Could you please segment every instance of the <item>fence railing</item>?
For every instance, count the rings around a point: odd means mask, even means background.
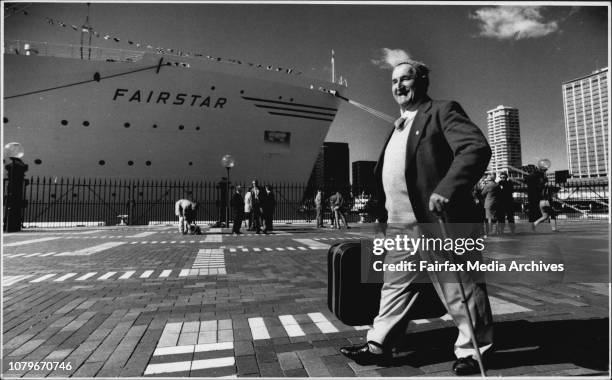
[[[59,227],[116,225],[124,223],[131,225],[165,224],[177,222],[173,206],[178,199],[192,197],[198,204],[197,219],[198,223],[211,223],[225,220],[227,192],[227,182],[116,179],[50,178],[33,177],[24,188],[25,207],[23,211],[23,227]],[[553,200],[553,206],[559,219],[609,219],[609,183],[594,183],[586,181],[567,184],[551,184],[556,190]],[[293,183],[271,183],[276,202],[274,221],[282,222],[314,221],[316,213],[311,190],[305,184]],[[347,218],[349,222],[357,222],[367,209],[367,201],[360,197],[352,198],[349,189],[343,191],[346,201]],[[529,209],[526,186],[517,184],[514,191],[515,217],[519,219],[528,219]],[[241,185],[243,195],[250,184],[231,183],[231,187]],[[324,218],[330,219],[330,209],[326,207]]]

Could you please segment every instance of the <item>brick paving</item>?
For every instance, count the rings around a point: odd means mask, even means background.
[[[310,226],[279,225],[274,234],[231,236],[225,231],[204,229],[203,236],[177,235],[175,226],[127,227],[29,231],[4,235],[3,259],[3,377],[333,377],[387,377],[452,376],[450,368],[454,360],[452,345],[457,331],[449,317],[413,321],[403,347],[399,347],[391,366],[359,366],[338,353],[339,346],[363,343],[368,326],[345,326],[327,308],[327,247],[336,242],[357,239],[368,234],[359,224],[350,230],[317,230]],[[496,351],[488,363],[489,376],[543,376],[552,377],[584,375],[607,377],[609,369],[609,334],[604,334],[609,324],[609,283],[583,282],[535,284],[488,284],[496,325]],[[578,254],[604,256],[609,243],[608,224],[563,222],[556,237],[562,247]],[[545,232],[533,234],[522,232],[516,236],[492,237],[490,254],[506,259],[518,241],[536,248]],[[58,363],[57,367],[31,368],[26,364],[35,362]],[[590,252],[580,252],[578,242],[590,241]]]

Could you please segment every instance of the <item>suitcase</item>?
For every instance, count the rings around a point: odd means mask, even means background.
[[[328,307],[335,316],[346,325],[353,326],[371,325],[379,310],[380,300],[380,292],[382,287],[382,272],[377,272],[381,277],[377,283],[361,283],[362,270],[361,265],[361,242],[343,242],[331,246],[328,253]],[[443,316],[447,312],[431,283],[415,283],[410,285],[420,292],[410,315],[410,319],[437,318]]]

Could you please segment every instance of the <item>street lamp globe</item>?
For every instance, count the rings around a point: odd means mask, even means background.
[[[551,162],[549,159],[543,158],[544,159],[540,159],[537,163],[538,168],[539,168],[542,170],[546,170],[550,168],[551,166]]]
[[[234,167],[235,163],[234,157],[229,154],[227,154],[223,156],[221,161],[222,165],[223,166],[228,169],[230,169]]]
[[[20,159],[24,157],[24,151],[23,147],[20,143],[16,142],[12,142],[7,144],[4,146],[4,153],[6,157]]]

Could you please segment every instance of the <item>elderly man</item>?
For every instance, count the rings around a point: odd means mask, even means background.
[[[392,230],[420,235],[419,226],[435,226],[441,213],[445,214],[446,222],[471,226],[479,217],[470,191],[486,169],[491,153],[488,143],[479,128],[473,124],[459,104],[453,101],[438,101],[428,98],[429,70],[425,64],[406,57],[404,61],[395,64],[392,75],[392,93],[400,108],[401,114],[385,143],[375,171],[379,204],[378,220],[383,222],[388,236]],[[367,334],[367,344],[340,348],[341,353],[362,365],[387,363],[392,356],[391,348],[403,339],[408,320],[419,317],[412,307],[420,294],[412,284],[418,281],[419,273],[407,272],[386,272],[382,288],[379,312]],[[467,375],[479,372],[475,349],[472,345],[468,319],[461,301],[460,288],[456,282],[441,279],[443,274],[427,272],[440,298],[460,331],[455,344],[456,361],[452,370],[458,375]],[[468,272],[460,272],[474,326],[475,333],[481,352],[487,351],[492,345],[492,316],[485,285],[477,283]],[[395,263],[427,254],[422,251],[415,257],[406,252],[388,251],[384,263]]]
[[[179,217],[179,232],[183,234],[187,234],[190,230],[190,226],[195,220],[197,204],[189,199],[179,199],[175,204],[175,215]]]

